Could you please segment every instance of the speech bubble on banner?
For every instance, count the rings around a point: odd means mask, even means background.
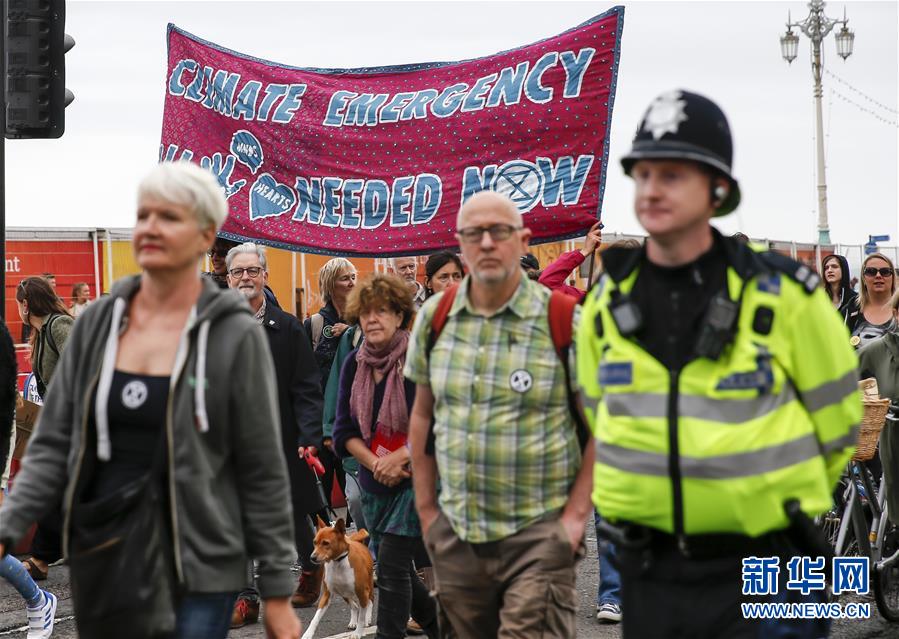
[[[246,130],[238,130],[232,137],[230,148],[231,153],[255,175],[264,161],[264,154],[261,143],[252,133]]]

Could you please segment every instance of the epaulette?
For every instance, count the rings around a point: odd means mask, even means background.
[[[807,294],[813,293],[820,284],[820,277],[813,269],[782,254],[774,251],[766,251],[757,254],[767,266],[776,271],[784,274],[801,285]]]

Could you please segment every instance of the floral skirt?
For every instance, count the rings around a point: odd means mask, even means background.
[[[409,537],[420,537],[422,533],[415,505],[413,488],[409,487],[396,493],[383,495],[362,491],[362,504],[365,520],[371,540],[371,547],[376,554],[382,535],[387,534]]]

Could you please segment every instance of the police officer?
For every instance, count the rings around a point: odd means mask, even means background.
[[[622,165],[635,184],[635,213],[649,236],[644,248],[607,250],[603,255],[605,273],[586,299],[576,341],[578,378],[596,444],[593,498],[620,556],[624,616],[623,637],[815,637],[827,635],[826,621],[745,621],[740,603],[758,600],[744,594],[742,558],[775,557],[781,570],[774,584],[753,583],[754,592],[766,601],[818,601],[824,592],[799,593],[786,587],[789,557],[822,553],[809,518],[830,508],[832,489],[851,453],[861,412],[855,360],[846,331],[810,269],[777,254],[758,251],[718,232],[709,221],[737,208],[742,194],[732,174],[732,139],[724,112],[708,98],[685,91],[671,91],[656,98],[647,110]]]

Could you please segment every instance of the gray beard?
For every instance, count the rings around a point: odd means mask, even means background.
[[[257,292],[255,289],[243,288],[238,288],[238,293],[245,297],[247,301],[251,302],[258,298],[262,293],[261,291]]]

